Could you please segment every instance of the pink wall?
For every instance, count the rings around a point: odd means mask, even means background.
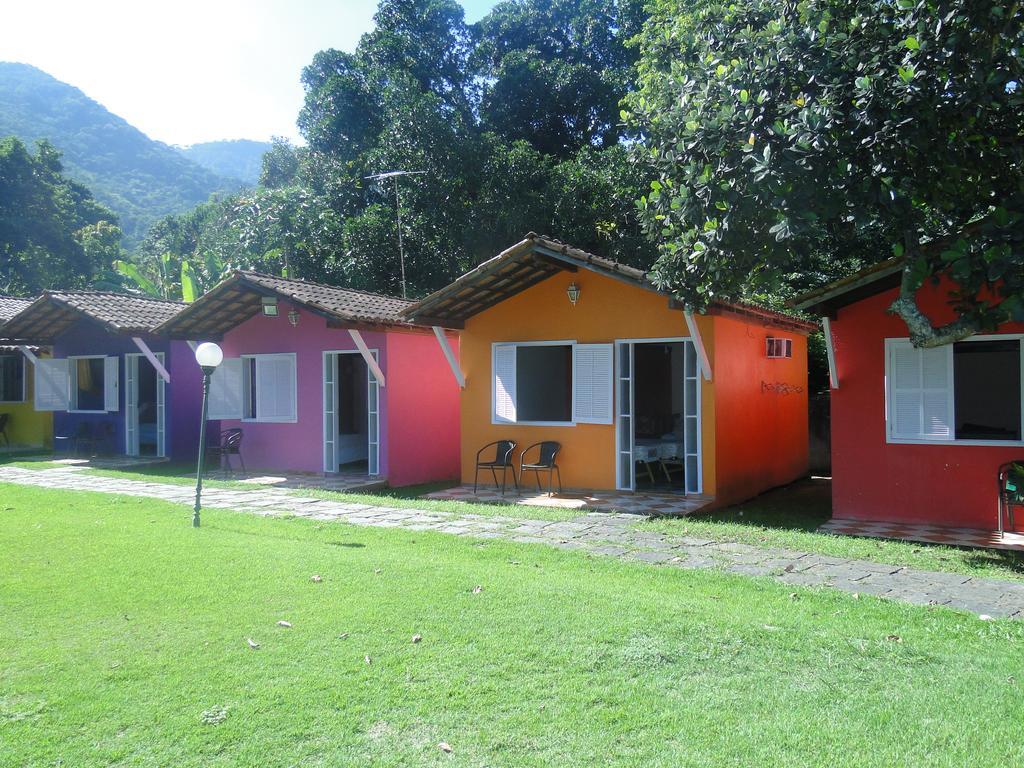
[[[434,334],[392,332],[388,334],[388,357],[390,362],[386,391],[387,409],[390,415],[387,440],[390,466],[389,482],[393,487],[458,478],[460,447],[459,419],[460,415],[460,390]],[[450,335],[449,342],[457,357],[459,352],[458,338]]]
[[[271,318],[255,315],[226,334],[220,343],[226,357],[237,357],[244,354],[297,353],[297,423],[262,423],[221,420],[221,428],[241,427],[244,431],[243,454],[248,469],[317,472],[323,472],[323,352],[329,350],[349,350],[356,349],[347,330],[328,328],[325,319],[299,307],[300,321],[295,328],[288,322],[287,314],[294,307],[281,300],[278,317]],[[363,332],[363,337],[369,347],[378,350],[381,367],[388,379],[388,365],[385,335],[381,333]],[[381,475],[387,477],[390,468],[388,457],[388,408],[381,411]],[[452,430],[457,432],[457,422],[452,425]]]
[[[906,522],[928,522],[936,524],[994,529],[997,525],[996,473],[1000,464],[1024,457],[1024,447],[998,446],[891,444],[886,442],[884,338],[905,338],[909,335],[903,321],[887,311],[898,292],[894,289],[841,309],[832,324],[840,388],[832,391],[833,513],[835,517]],[[947,322],[953,316],[945,302],[945,288],[924,287],[919,295],[922,305],[936,323]],[[1000,328],[1003,333],[1024,333],[1023,324],[1009,324]],[[1019,528],[1024,528],[1024,515],[1017,515]]]

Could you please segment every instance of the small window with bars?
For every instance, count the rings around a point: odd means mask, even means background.
[[[787,338],[771,337],[766,337],[766,357],[774,359],[788,358],[792,358],[792,340]]]

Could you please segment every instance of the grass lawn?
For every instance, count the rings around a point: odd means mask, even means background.
[[[1024,762],[1020,723],[1024,675],[1024,624],[848,596],[839,592],[797,590],[762,579],[633,564],[534,546],[207,510],[201,530],[189,527],[189,509],[150,500],[2,485],[0,489],[0,761],[3,765],[264,766],[292,765],[585,766],[827,765],[832,766],[1005,766]]]
[[[863,559],[921,569],[947,571],[994,578],[1024,580],[1024,553],[994,550],[972,549],[893,540],[875,539],[819,533],[815,530],[831,516],[829,483],[823,480],[801,482],[765,494],[750,501],[711,513],[680,518],[653,519],[642,523],[643,530],[739,542],[768,547],[781,547],[846,558]]]

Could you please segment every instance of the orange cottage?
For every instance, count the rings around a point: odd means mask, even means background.
[[[716,304],[704,314],[692,315],[648,280],[644,273],[531,233],[523,240],[405,311],[406,316],[421,324],[460,329],[461,367],[455,375],[464,379],[461,406],[461,472],[463,483],[474,482],[478,449],[496,440],[516,442],[516,468],[523,448],[544,440],[560,443],[557,462],[564,487],[591,490],[675,491],[711,499],[718,505],[738,501],[804,476],[808,469],[807,335],[815,325],[750,305]]]

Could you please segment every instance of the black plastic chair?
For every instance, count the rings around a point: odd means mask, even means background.
[[[208,457],[216,457],[221,470],[226,469],[228,473],[234,474],[230,456],[237,456],[243,475],[247,473],[241,451],[241,446],[244,434],[243,430],[239,428],[231,428],[221,432],[219,444],[215,446],[211,446],[207,449]]]
[[[2,413],[0,416],[0,436],[2,436],[6,446],[10,445],[7,429],[10,422],[10,413]]]
[[[97,454],[99,439],[94,429],[94,425],[90,422],[83,421],[78,423],[72,440],[73,450],[76,457],[81,456],[83,449],[86,451],[86,458],[91,458]]]
[[[538,490],[543,490],[540,481],[540,473],[546,471],[549,479],[548,486],[548,496],[552,495],[553,476],[557,473],[560,493],[562,492],[562,482],[560,476],[560,470],[555,460],[561,448],[560,443],[553,441],[542,441],[527,447],[521,455],[520,478],[527,471],[534,471]],[[538,458],[536,462],[527,462],[527,455],[533,448],[538,448]]]
[[[999,511],[998,530],[1001,535],[1005,529],[1004,521],[1008,522],[1010,531],[1015,530],[1014,517],[1014,506],[1024,507],[1024,459],[1003,464],[999,469],[998,475],[999,501]]]
[[[502,468],[502,477],[500,485],[502,495],[504,495],[506,484],[506,473],[511,470],[513,482],[518,492],[519,487],[513,459],[516,443],[510,440],[500,440],[488,444],[479,450],[476,456],[476,462],[474,482],[474,493],[477,493],[479,473],[481,469],[489,469],[494,479],[495,486],[499,487],[496,470]],[[489,461],[481,461],[481,455],[491,447],[495,448],[494,459]]]

